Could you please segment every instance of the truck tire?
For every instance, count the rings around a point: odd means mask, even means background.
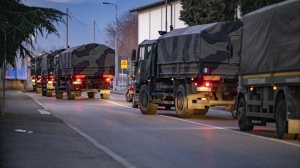
[[[63,97],[63,93],[57,93],[56,95],[56,99],[62,99]]]
[[[109,99],[110,95],[111,94],[101,94],[101,98],[104,99]]]
[[[68,100],[74,100],[75,98],[75,94],[70,94],[67,96]]]
[[[52,92],[47,92],[46,90],[46,96],[48,97],[52,97]]]
[[[46,89],[42,88],[42,96],[46,96],[47,94],[47,93]]]
[[[77,91],[76,93],[75,91],[75,96],[78,97],[82,96],[81,95],[81,91]]]
[[[88,92],[87,95],[88,93],[88,98],[95,98],[95,93],[93,92]]]
[[[134,96],[133,95],[132,102],[132,108],[138,108],[138,104],[137,104]]]
[[[188,109],[187,106],[187,97],[184,85],[182,84],[177,88],[175,96],[175,106],[176,112],[179,118],[191,118],[192,114],[193,116],[194,109]]]
[[[141,112],[146,115],[152,115],[156,114],[158,107],[158,106],[159,105],[155,104],[149,102],[150,98],[150,93],[149,89],[147,85],[143,85],[140,90],[139,95],[139,103]]]
[[[295,137],[290,137],[293,135],[289,135],[288,132],[288,123],[286,119],[286,104],[284,99],[280,101],[276,110],[276,127],[277,137],[280,139],[292,139]]]
[[[239,99],[238,105],[237,110],[238,108],[238,124],[241,131],[252,131],[254,126],[255,125],[246,125],[246,102],[244,97],[243,97]]]

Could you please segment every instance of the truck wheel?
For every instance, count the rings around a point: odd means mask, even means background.
[[[253,130],[254,125],[246,125],[246,102],[244,97],[243,96],[240,100],[239,98],[238,107],[238,124],[241,131],[249,131]]]
[[[140,90],[139,95],[139,103],[141,112],[146,115],[152,115],[156,114],[158,107],[158,106],[159,105],[155,104],[149,102],[150,98],[150,93],[149,89],[147,85],[143,85]]]
[[[81,95],[81,93],[82,92],[79,91],[75,92],[75,96],[78,97],[82,96]]]
[[[48,97],[52,97],[52,92],[47,92],[46,95]]]
[[[194,112],[195,115],[206,115],[209,110],[209,107],[204,108],[206,109],[195,109]]]
[[[70,94],[67,96],[68,100],[74,100],[75,98],[75,94]]]
[[[56,99],[62,99],[63,97],[63,93],[57,93],[56,95]]]
[[[47,94],[46,90],[42,89],[42,96],[46,96]]]
[[[176,112],[178,116],[178,117],[183,118],[191,118],[192,114],[193,114],[194,110],[187,109],[187,97],[184,85],[181,84],[177,89],[175,96],[175,106]]]
[[[138,106],[135,100],[135,97],[133,95],[132,104],[132,108],[138,108]]]
[[[110,94],[101,94],[101,98],[104,99],[109,99]]]
[[[93,92],[88,92],[87,95],[88,93],[88,98],[95,98],[95,93]]]
[[[286,119],[286,105],[285,100],[281,100],[278,105],[277,109],[276,110],[276,125],[277,137],[280,139],[293,139],[293,137],[288,137],[288,123]]]

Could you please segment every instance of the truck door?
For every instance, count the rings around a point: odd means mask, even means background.
[[[153,54],[152,49],[152,45],[146,45],[144,46],[140,46],[138,54],[138,58],[139,62],[138,67],[138,71],[136,76],[136,80],[139,81],[147,81],[150,76],[151,68],[151,55]]]

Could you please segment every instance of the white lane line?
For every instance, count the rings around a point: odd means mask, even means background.
[[[41,106],[42,106],[44,110],[48,110],[46,107],[33,97],[29,94],[28,93],[24,93],[33,99],[35,102],[36,100],[36,104],[37,103]]]
[[[160,115],[160,116],[168,118],[175,120],[180,120],[178,121],[186,122],[192,124],[204,126],[209,127],[214,129],[218,129],[223,130],[240,134],[254,137],[263,139],[277,142],[282,143],[289,145],[295,146],[296,147],[300,147],[300,144],[297,144],[278,139],[274,139],[266,137],[256,135],[252,134],[250,134],[242,132],[231,130],[227,127],[219,127],[211,125],[195,122],[178,118],[171,117],[163,115]],[[130,107],[117,103],[107,100],[103,100],[109,102],[117,105],[124,107],[131,108],[133,107]]]
[[[114,104],[124,107],[129,108],[133,108],[128,106],[127,106],[114,102],[107,100],[103,100],[102,98],[102,101],[106,101],[111,103]]]
[[[161,116],[175,120],[179,120],[180,121],[189,123],[193,124],[198,125],[209,127],[214,129],[218,129],[227,131],[240,134],[254,137],[263,139],[277,142],[282,143],[289,145],[295,146],[296,147],[300,147],[300,144],[296,144],[294,143],[288,142],[278,139],[269,138],[261,136],[253,135],[255,134],[250,134],[242,132],[231,130],[225,127],[219,127],[206,124],[200,123],[195,122],[191,121],[178,118],[171,117],[163,115],[161,115]]]
[[[96,147],[101,150],[108,155],[114,159],[122,165],[127,168],[137,168],[131,164],[124,159],[120,156],[116,154],[108,148],[102,145],[94,139],[78,129],[78,128],[67,122],[63,120],[62,121],[72,129],[82,136],[86,139]],[[46,110],[47,110],[47,108],[43,106],[40,102],[36,100],[28,94],[26,93],[29,96],[34,100]],[[58,118],[60,117],[55,116]],[[109,102],[111,102],[110,100]],[[114,104],[116,104],[115,102]],[[120,105],[119,103],[118,105]]]
[[[75,131],[79,134],[85,138],[91,143],[99,149],[101,150],[110,156],[124,166],[124,167],[129,168],[135,168],[135,166],[134,166],[128,162],[120,156],[115,153],[108,148],[102,145],[94,139],[88,135],[81,131],[77,128],[71,124],[64,121],[65,123],[66,124]]]
[[[38,110],[41,114],[50,115],[51,113],[50,112],[45,110],[46,109],[38,109]]]

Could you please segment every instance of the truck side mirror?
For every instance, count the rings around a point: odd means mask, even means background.
[[[226,54],[227,58],[232,58],[233,56],[233,45],[231,44],[227,44],[226,47]]]
[[[137,64],[135,60],[136,60],[136,51],[134,48],[132,51],[132,57],[131,58],[132,62],[132,66],[137,66]]]
[[[131,59],[132,61],[136,60],[136,50],[134,48],[132,51],[132,55]]]

